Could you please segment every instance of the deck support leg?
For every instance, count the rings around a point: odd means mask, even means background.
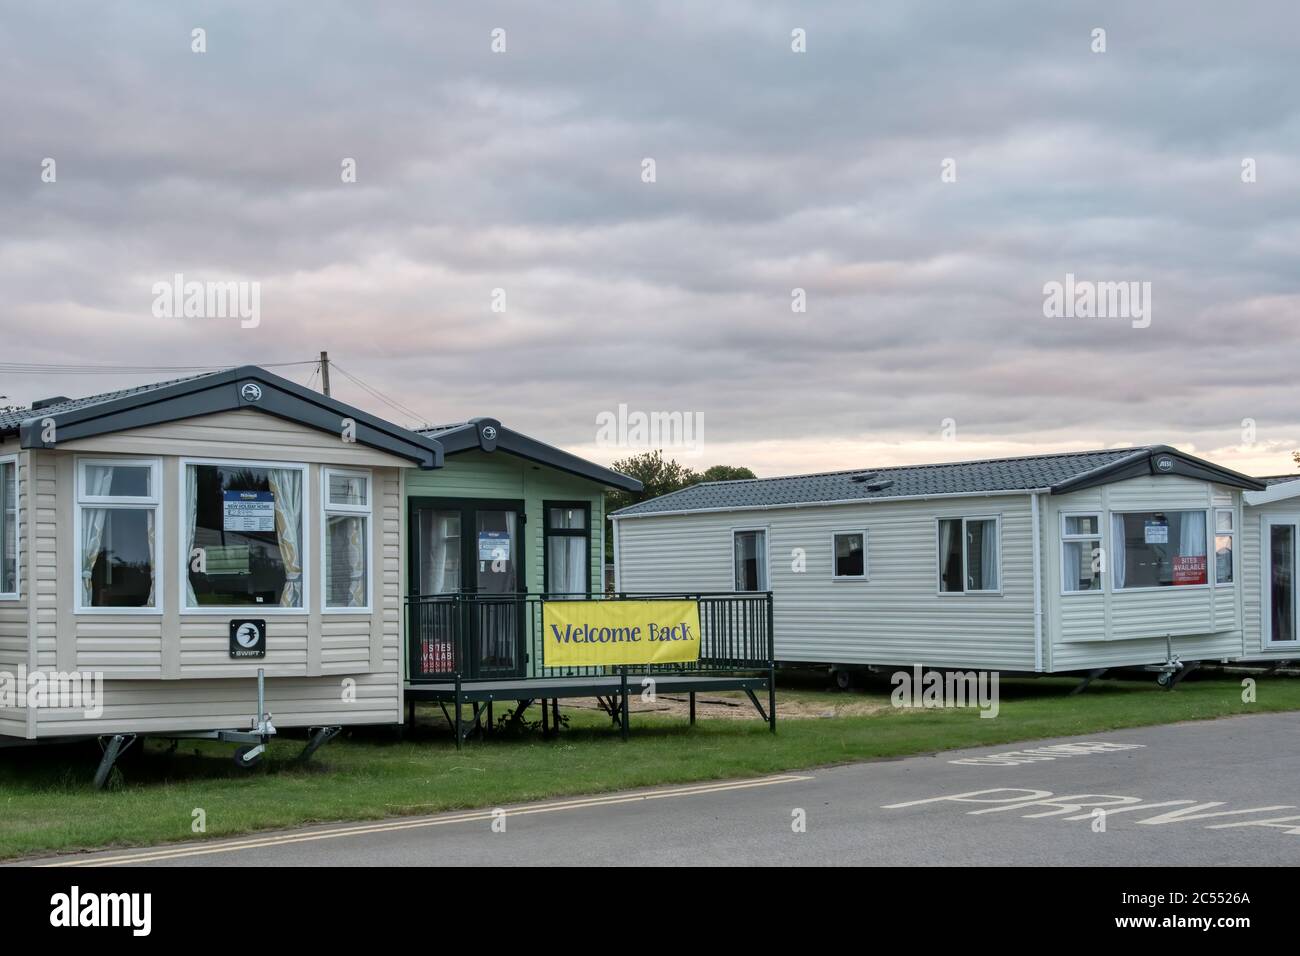
[[[407,725],[410,732],[414,733],[416,722],[416,702],[410,699],[407,703]]]
[[[455,698],[454,705],[455,713],[454,728],[456,740],[456,749],[461,749],[463,741],[462,732],[462,691],[460,673],[455,674],[455,683],[454,690]]]
[[[96,790],[103,789],[116,761],[138,738],[133,734],[119,734],[108,738],[100,738],[100,744],[103,750],[102,756],[94,777],[93,784]]]
[[[559,698],[552,699],[552,717],[553,731],[557,737],[559,734],[561,724],[559,706],[558,702]]]
[[[549,739],[550,734],[549,719],[549,708],[548,701],[543,697],[541,701],[542,733],[543,739]]]
[[[777,707],[776,702],[775,675],[775,661],[770,664],[768,682],[769,714],[769,729],[771,733],[776,734]]]
[[[620,669],[621,677],[621,735],[623,740],[627,741],[629,734],[629,694],[626,665]]]
[[[1098,668],[1090,670],[1077,686],[1070,691],[1069,696],[1074,696],[1083,692],[1094,680],[1099,678],[1105,674],[1109,668]]]
[[[696,693],[692,690],[689,694],[689,725],[694,726],[696,722]]]
[[[764,709],[761,703],[753,690],[749,688],[745,688],[745,692],[758,713],[763,720],[770,723],[770,716]]]

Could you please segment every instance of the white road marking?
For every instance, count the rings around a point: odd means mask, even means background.
[[[422,828],[477,821],[491,821],[499,808],[457,814],[395,820],[380,823],[355,825],[330,829],[230,841],[218,844],[204,844],[155,849],[115,856],[64,860],[40,865],[45,867],[104,866],[125,865],[318,841],[342,837]],[[812,780],[810,775],[781,775],[755,780],[689,786],[641,793],[588,798],[536,805],[525,805],[506,809],[507,816],[519,816],[731,791]]]

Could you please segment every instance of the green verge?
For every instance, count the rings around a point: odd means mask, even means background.
[[[88,786],[98,752],[92,745],[0,749],[0,858],[61,851],[219,837],[325,821],[358,820],[508,804],[551,797],[764,774],[840,763],[1252,713],[1300,709],[1300,679],[1258,678],[1256,702],[1244,703],[1241,681],[1221,678],[1187,681],[1172,692],[1157,690],[1152,682],[1101,681],[1079,696],[1066,696],[1073,680],[1003,680],[998,718],[980,718],[977,710],[887,710],[869,715],[783,720],[773,736],[759,720],[703,719],[692,729],[683,718],[633,714],[631,741],[624,743],[605,715],[573,710],[561,737],[544,742],[536,732],[471,742],[458,753],[437,710],[422,710],[417,736],[399,742],[391,728],[354,730],[327,745],[306,767],[292,763],[301,741],[277,738],[262,765],[249,772],[233,766],[230,745],[186,742],[171,756],[158,741],[123,762],[110,790],[98,793]],[[888,703],[889,686],[846,694],[785,688],[781,698],[833,709],[845,703]],[[196,809],[204,812],[206,833],[191,831]]]

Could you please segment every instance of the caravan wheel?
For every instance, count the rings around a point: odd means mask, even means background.
[[[254,749],[254,745],[245,745],[237,748],[233,756],[233,760],[236,765],[242,769],[250,769],[256,766],[260,763],[262,756],[261,752],[249,759],[249,752]]]
[[[843,668],[836,668],[833,672],[835,685],[839,690],[844,691],[850,690],[854,684],[853,674],[850,670]]]

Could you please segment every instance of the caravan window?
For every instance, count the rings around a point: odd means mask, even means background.
[[[766,530],[734,531],[734,557],[735,591],[768,591]]]
[[[326,611],[339,610],[362,612],[369,608],[370,519],[372,507],[371,484],[368,473],[323,469],[324,503],[324,607]]]
[[[1234,511],[1229,510],[1216,510],[1215,515],[1215,547],[1216,567],[1215,584],[1230,584],[1234,580],[1233,575]]]
[[[147,459],[82,459],[77,462],[77,501],[75,543],[79,585],[76,589],[78,611],[155,610],[159,607],[158,594],[157,556],[159,545],[159,461]]]
[[[1202,586],[1207,584],[1207,520],[1205,511],[1151,512],[1112,513],[1111,546],[1112,583],[1115,591],[1162,587]]]
[[[186,564],[184,609],[257,608],[262,611],[304,608],[303,549],[304,466],[230,462],[208,463],[183,463],[185,505],[182,514]],[[335,500],[342,504],[355,493],[341,485]]]
[[[17,505],[16,458],[0,459],[0,597],[18,597],[17,564],[18,543],[17,530]]]
[[[566,503],[546,502],[544,506],[545,514],[545,590],[550,595],[585,596],[591,591],[589,505],[585,502]]]
[[[1098,591],[1102,588],[1101,575],[1102,523],[1100,514],[1062,515],[1062,589],[1064,593]]]
[[[997,593],[1000,587],[999,565],[1000,561],[1000,549],[997,519],[991,517],[941,518],[938,523],[939,593]]]
[[[863,580],[867,579],[866,548],[867,535],[865,531],[853,531],[849,532],[835,532],[832,537],[833,578],[838,579]]]

